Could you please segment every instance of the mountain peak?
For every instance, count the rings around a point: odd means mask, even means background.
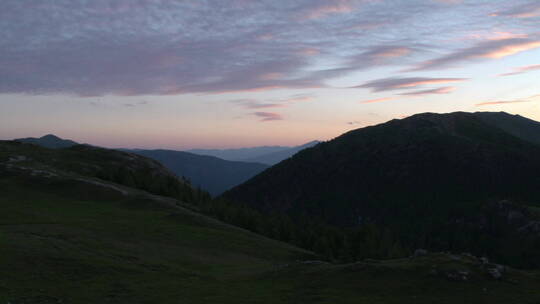
[[[34,137],[15,139],[15,141],[26,143],[29,143],[37,145],[48,148],[56,149],[61,148],[66,148],[74,146],[79,144],[76,142],[71,140],[63,139],[53,134],[48,134],[38,138],[32,138]]]
[[[40,139],[46,139],[51,140],[49,139],[58,140],[63,140],[63,139],[53,134],[48,134],[46,135],[45,135],[39,138]]]

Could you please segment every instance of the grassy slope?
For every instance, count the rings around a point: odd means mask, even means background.
[[[512,270],[507,273],[504,281],[489,280],[478,264],[460,255],[460,261],[456,261],[445,254],[432,254],[421,258],[369,262],[341,265],[326,264],[313,266],[295,266],[284,269],[274,276],[280,280],[287,280],[295,287],[289,294],[292,303],[420,303],[538,303],[540,296],[540,283],[538,275]],[[470,274],[467,281],[449,281],[445,274],[457,271],[468,271]],[[432,274],[434,268],[440,274]]]
[[[57,298],[69,303],[95,303],[106,299],[123,303],[174,303],[181,299],[188,303],[202,303],[207,299],[233,300],[232,292],[248,297],[264,296],[269,294],[248,283],[250,277],[280,265],[307,256],[301,250],[241,230],[193,213],[185,209],[169,207],[158,207],[148,198],[127,197],[123,199],[108,201],[80,200],[21,187],[11,180],[2,179],[0,183],[3,194],[0,199],[0,274],[0,303],[28,298],[35,302],[41,297]]]
[[[0,188],[7,190],[0,199],[0,270],[0,303],[57,303],[60,299],[65,303],[351,303],[405,303],[538,303],[540,299],[540,280],[535,273],[511,271],[502,282],[490,279],[475,264],[465,259],[454,261],[443,255],[435,255],[421,258],[342,265],[323,264],[313,265],[294,262],[307,256],[302,251],[223,224],[180,208],[157,207],[151,200],[134,197],[110,201],[77,200],[44,192],[20,188],[11,180],[2,179]],[[429,275],[435,264],[440,271],[468,270],[473,274],[468,282],[450,282],[442,275]]]

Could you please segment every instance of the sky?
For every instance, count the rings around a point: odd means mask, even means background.
[[[504,111],[540,121],[540,0],[534,0],[265,0],[50,0],[1,0],[0,8],[0,139],[40,136],[51,133],[80,142],[109,147],[185,149],[196,148],[233,148],[266,145],[299,145],[312,140],[329,140],[347,131],[423,112],[484,111]]]

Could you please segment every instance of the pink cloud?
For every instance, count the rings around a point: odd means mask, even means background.
[[[348,65],[350,67],[364,68],[383,65],[388,64],[396,63],[396,59],[402,57],[406,56],[412,53],[416,49],[403,45],[377,45],[369,48],[365,51],[357,55],[350,57]]]
[[[538,65],[531,65],[513,68],[513,70],[515,71],[501,74],[497,75],[499,76],[508,76],[520,74],[532,71],[540,70],[540,64],[536,64]]]
[[[239,89],[229,89],[220,91],[216,91],[208,94],[223,94],[234,93],[255,92],[261,92],[278,89],[285,88],[285,86],[275,85],[271,85],[273,86],[264,86],[251,88]],[[179,92],[174,92],[171,94],[178,94],[182,93],[181,91]]]
[[[476,104],[476,106],[480,106],[499,105],[510,104],[517,103],[521,103],[537,101],[539,98],[540,100],[540,94],[536,95],[530,96],[529,97],[522,99],[511,100],[499,101],[489,101],[483,102]]]
[[[372,99],[368,100],[360,101],[360,103],[365,104],[371,103],[375,103],[389,101],[396,99],[392,97],[385,97],[387,98],[382,98]]]
[[[481,42],[471,47],[455,51],[455,52],[430,60],[424,61],[409,71],[425,70],[451,67],[457,63],[477,59],[498,59],[540,47],[540,41],[521,38],[508,38],[506,39],[492,39]]]
[[[308,9],[302,14],[301,19],[307,20],[314,19],[319,19],[331,14],[348,13],[353,10],[353,6],[350,0],[337,0],[333,1],[322,1],[318,4]]]
[[[483,106],[494,105],[509,104],[516,103],[531,102],[531,100],[510,100],[508,101],[492,101],[482,102],[475,105],[478,106]]]
[[[283,120],[283,118],[280,114],[276,113],[268,112],[254,112],[253,115],[260,117],[262,122],[270,121]]]
[[[373,55],[376,57],[401,57],[411,53],[411,49],[407,47],[393,47],[395,48],[384,49]]]
[[[540,2],[537,1],[518,6],[506,11],[500,11],[490,14],[490,16],[495,16],[515,18],[521,18],[519,19],[539,17],[540,15]]]
[[[304,48],[297,52],[302,55],[311,56],[320,54],[320,50],[316,48]]]
[[[529,42],[517,43],[517,44],[505,46],[487,53],[478,56],[478,57],[491,58],[496,59],[501,58],[522,52],[540,47],[540,41],[531,41]]]
[[[448,87],[444,87],[426,90],[403,93],[399,95],[412,96],[421,96],[435,94],[448,94],[454,91],[457,88],[450,86],[446,86]]]
[[[282,108],[287,106],[288,105],[282,103],[268,102],[260,102],[255,99],[238,99],[236,100],[231,100],[230,102],[238,104],[243,107],[247,109],[255,109],[274,108]]]
[[[274,73],[269,73],[263,74],[259,76],[259,79],[264,80],[275,80],[284,77],[284,74],[282,73],[272,72]]]
[[[305,95],[307,96],[295,96],[285,101],[289,103],[300,102],[307,102],[315,100],[313,96],[309,96]]]
[[[287,99],[279,99],[260,101],[256,99],[242,99],[230,100],[230,102],[237,104],[244,108],[249,109],[254,109],[277,108],[284,108],[289,106],[294,103],[301,102],[309,102],[314,100],[314,96],[303,94],[299,94],[291,96]]]
[[[253,109],[272,108],[281,108],[287,106],[283,104],[267,103],[251,103],[253,104],[249,104],[245,105],[246,108]]]

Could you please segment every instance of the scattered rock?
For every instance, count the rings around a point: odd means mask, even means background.
[[[502,276],[501,272],[496,268],[490,268],[486,270],[490,276],[495,279],[500,279]]]
[[[463,270],[461,271],[451,271],[446,273],[446,278],[452,281],[467,281],[469,278],[469,274],[471,274],[467,271],[463,271]]]
[[[494,279],[501,279],[504,273],[506,272],[507,268],[506,266],[498,264],[487,264],[486,266],[485,264],[487,274]]]
[[[8,162],[20,162],[28,160],[29,159],[25,156],[21,155],[15,155],[17,156],[13,156],[9,157]]]
[[[39,170],[32,170],[31,175],[32,176],[39,176],[47,178],[55,177],[59,176],[57,174],[49,171]]]
[[[424,249],[416,249],[414,252],[413,257],[419,257],[424,256],[428,254],[428,251]]]
[[[461,260],[461,257],[457,255],[449,254],[448,257],[452,260],[458,261]]]
[[[540,221],[530,221],[518,229],[519,232],[522,233],[527,233],[532,234],[530,233],[536,234],[540,233]]]

